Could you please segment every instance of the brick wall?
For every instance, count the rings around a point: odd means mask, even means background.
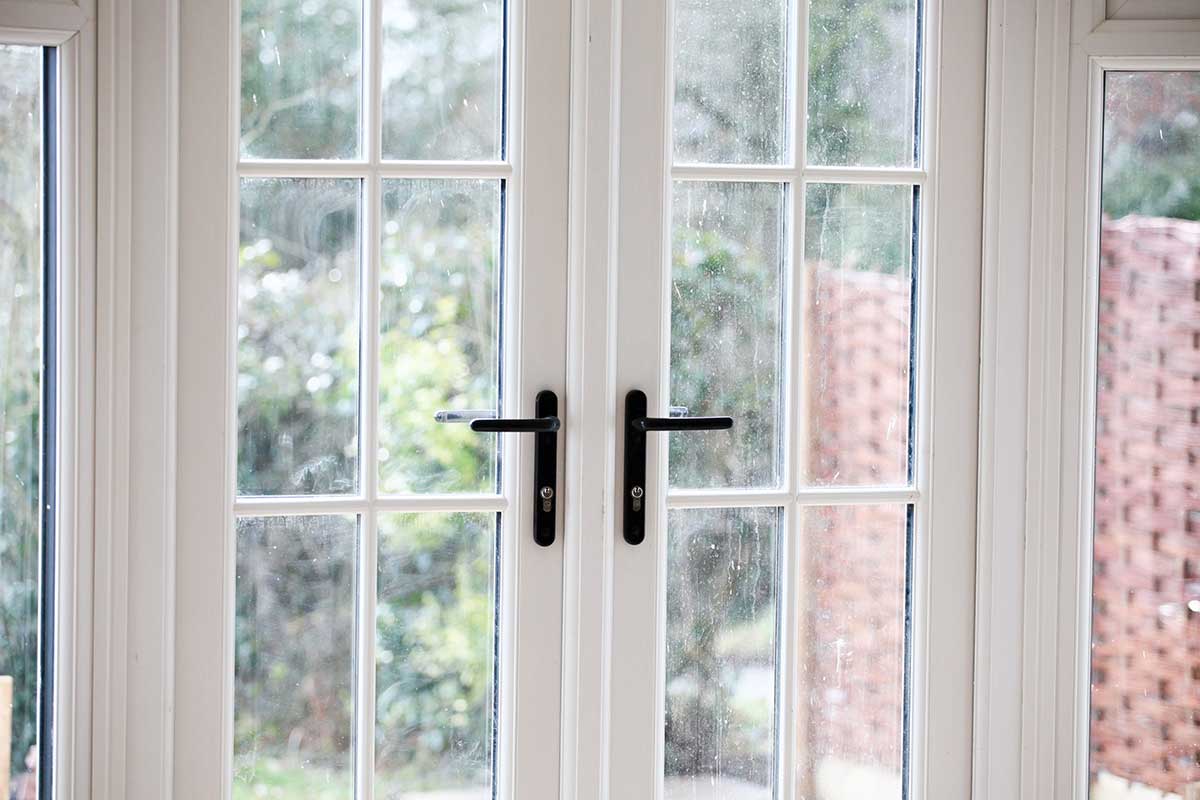
[[[1200,497],[1197,493],[1200,422],[1200,223],[1127,216],[1104,224],[1100,273],[1096,491],[1091,739],[1091,774],[1106,772],[1165,791],[1180,792],[1185,784],[1200,781]]]
[[[1095,594],[1091,770],[1177,794],[1200,775],[1200,468],[1200,223],[1133,217],[1104,222],[1100,290],[1096,491]],[[845,509],[816,510],[808,522],[809,647],[809,762],[815,770],[823,758],[897,771],[901,723],[900,644],[903,640],[903,516],[894,509],[867,508],[850,517]],[[895,382],[906,378],[908,284],[899,278],[862,272],[847,276],[817,268],[810,279],[809,310],[820,321],[814,343],[825,366],[808,391],[820,435],[812,463],[828,465],[831,460],[857,480],[896,443],[881,440],[879,420],[894,410]]]
[[[808,508],[804,524],[806,571],[804,585],[812,592],[808,612],[808,747],[804,760],[810,780],[819,785],[818,797],[833,797],[838,785],[850,785],[864,770],[898,776],[902,765],[903,700],[907,513],[904,505]],[[806,357],[806,385],[814,445],[809,454],[809,474],[837,477],[837,482],[852,484],[903,483],[907,447],[909,282],[905,276],[811,267],[807,281],[807,317],[810,321]]]

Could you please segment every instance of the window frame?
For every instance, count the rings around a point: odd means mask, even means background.
[[[1157,0],[1129,0],[1112,16],[1106,0],[1076,0],[1069,5],[1039,0],[992,0],[996,9],[989,27],[988,160],[982,385],[979,588],[975,705],[976,709],[975,796],[1088,798],[1091,591],[1100,184],[1104,72],[1121,69],[1200,69],[1200,10]]]
[[[43,87],[44,210],[43,235],[46,255],[43,306],[44,339],[42,400],[44,410],[42,469],[43,508],[42,535],[50,544],[43,548],[39,670],[43,691],[49,691],[39,701],[39,792],[62,798],[82,796],[89,790],[89,754],[95,716],[91,710],[94,615],[102,605],[92,596],[94,555],[93,468],[95,237],[94,125],[93,78],[86,66],[95,56],[95,37],[88,25],[91,4],[7,4],[0,8],[0,42],[44,48]]]

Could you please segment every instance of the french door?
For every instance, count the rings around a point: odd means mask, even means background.
[[[965,797],[969,788],[984,3],[917,0],[685,0],[621,3],[545,0],[252,0],[218,4],[187,1],[182,15],[181,230],[175,783],[179,797],[364,798],[715,798]],[[589,232],[608,230],[614,292],[584,296],[570,283],[568,225],[584,179],[611,181],[613,203],[584,213]],[[612,169],[569,158],[598,109],[573,95],[612,61]],[[563,469],[597,460],[611,462],[610,495],[593,514]],[[569,648],[602,654],[602,687],[564,679]],[[601,586],[603,624],[579,627],[562,610],[581,601],[582,585]],[[578,29],[598,6],[621,25],[612,42]],[[564,572],[564,554],[586,541],[597,558]],[[568,762],[583,758],[607,765],[593,787]],[[580,337],[580,307],[609,334]],[[569,396],[578,385],[597,387],[607,398]],[[599,719],[600,735],[573,735]],[[584,365],[602,380],[576,381]]]
[[[966,797],[970,794],[973,557],[984,4],[911,0],[724,3],[680,0],[624,6],[622,53],[619,289],[617,315],[617,402],[644,392],[647,403],[625,407],[617,443],[625,468],[614,558],[610,796],[681,798],[841,798]],[[629,480],[631,461],[646,471]]]
[[[252,798],[551,797],[557,793],[562,574],[557,429],[570,413],[562,394],[564,367],[569,8],[552,0],[471,3],[334,0],[244,0],[239,4],[185,3],[183,25],[183,155],[204,165],[181,176],[184,212],[210,228],[203,238],[181,242],[181,416],[180,697],[177,787],[182,796]]]

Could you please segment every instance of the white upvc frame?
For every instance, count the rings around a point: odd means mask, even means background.
[[[610,385],[617,402],[631,387],[646,390],[652,410],[666,405],[669,227],[666,211],[673,179],[778,181],[801,187],[807,182],[914,184],[921,186],[920,322],[916,332],[919,358],[916,456],[918,467],[913,485],[862,489],[805,487],[791,468],[781,489],[769,491],[673,491],[647,514],[647,542],[631,548],[619,536],[621,499],[612,485],[606,487],[612,511],[602,520],[612,562],[604,576],[611,619],[607,735],[612,739],[602,776],[612,797],[658,797],[663,757],[663,597],[667,508],[774,506],[784,508],[784,574],[793,572],[801,506],[878,502],[915,504],[919,523],[915,536],[910,757],[912,797],[959,798],[969,791],[974,559],[975,482],[977,375],[968,366],[977,361],[982,195],[982,103],[985,8],[984,2],[926,2],[923,166],[914,169],[826,168],[804,166],[805,85],[792,88],[790,125],[795,133],[795,166],[671,165],[670,121],[672,105],[670,4],[662,1],[625,5],[619,18],[620,46],[616,52],[619,129],[613,233],[618,243],[615,330],[606,344],[619,364]],[[785,391],[787,462],[798,463],[804,428],[798,393],[802,334],[794,324],[785,334],[790,384]],[[798,702],[798,674],[784,674],[781,694],[780,797],[796,795],[789,716]],[[666,437],[651,437],[647,444],[647,497],[665,497]],[[798,257],[803,234],[802,198],[791,197],[788,210],[791,235],[789,263]],[[797,18],[791,20],[794,53],[805,58],[806,3],[799,2]],[[796,608],[797,598],[785,593],[778,600],[785,619]],[[795,305],[799,288],[794,265],[785,290]],[[617,415],[611,406],[606,421],[611,440],[616,441]],[[785,576],[779,585],[786,593],[796,589]]]
[[[982,397],[975,777],[975,798],[1087,798],[1090,621],[1099,206],[1104,72],[1110,69],[1200,69],[1200,7],[1163,0],[1073,0],[995,0],[989,38],[987,225]]]
[[[96,327],[95,298],[97,278],[96,261],[95,171],[96,89],[92,69],[96,51],[95,9],[93,3],[37,3],[6,0],[0,3],[0,43],[52,47],[57,48],[57,140],[45,145],[55,149],[58,166],[57,206],[58,394],[55,412],[58,438],[57,465],[55,596],[55,647],[53,771],[57,798],[90,797],[91,746],[99,719],[92,711],[92,697],[104,694],[108,687],[92,684],[93,632],[99,641],[104,626],[94,624],[93,616],[104,606],[93,598],[93,555],[103,542],[95,534],[94,434]]]
[[[232,776],[234,516],[339,513],[358,515],[360,531],[356,706],[374,710],[374,621],[377,513],[391,511],[473,511],[504,512],[499,607],[501,638],[497,784],[501,797],[549,797],[559,790],[559,760],[563,547],[569,535],[560,523],[557,543],[544,549],[531,541],[533,437],[502,436],[503,491],[497,495],[379,496],[376,477],[377,338],[379,263],[378,221],[384,178],[490,178],[507,182],[504,415],[532,416],[534,392],[547,387],[559,393],[561,417],[574,413],[563,391],[566,350],[567,175],[569,102],[569,6],[547,0],[508,2],[508,155],[496,162],[395,162],[383,160],[379,135],[383,2],[367,2],[364,16],[363,157],[344,161],[239,160],[239,18],[235,2],[184,1],[183,6],[181,146],[189,155],[181,170],[181,213],[190,224],[181,230],[179,385],[177,675],[175,738],[180,758],[174,776],[175,797],[229,797]],[[361,314],[360,417],[364,479],[357,497],[241,498],[234,495],[236,467],[235,328],[238,179],[264,176],[353,178],[363,180]],[[374,713],[358,714],[355,735],[357,797],[371,800],[374,759]]]

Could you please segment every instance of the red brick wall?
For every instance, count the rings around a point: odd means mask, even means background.
[[[1200,779],[1200,498],[1197,493],[1200,422],[1200,223],[1137,217],[1105,222],[1102,233],[1098,354],[1097,439],[1091,739],[1093,776],[1101,770],[1169,792]]]
[[[1103,225],[1099,323],[1094,636],[1091,768],[1174,793],[1200,776],[1200,467],[1200,223],[1131,217]],[[893,508],[815,510],[807,521],[809,608],[809,764],[827,756],[894,770],[899,769],[901,683],[899,674],[904,618],[903,515]],[[906,380],[908,282],[895,277],[814,269],[810,277],[809,312],[818,323],[808,351],[808,364],[824,364],[809,383],[809,401],[818,436],[811,467],[827,469],[831,462],[852,481],[868,480],[872,464],[897,447],[881,436],[879,420],[895,410],[896,382]]]
[[[811,776],[825,759],[878,768],[899,775],[902,763],[906,530],[908,513],[903,505],[808,509],[804,525],[806,568],[805,585],[811,593],[808,612],[808,746],[805,761]],[[811,267],[807,283],[809,331],[806,353],[806,386],[814,445],[809,454],[809,474],[837,477],[839,484],[903,483],[906,458],[910,296],[908,277]]]

